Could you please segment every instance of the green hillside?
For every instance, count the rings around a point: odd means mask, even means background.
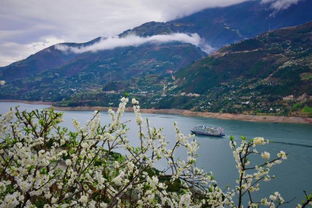
[[[210,56],[197,62],[192,65],[177,72],[178,84],[177,92],[196,93],[201,95],[199,98],[190,100],[194,108],[198,110],[211,111],[231,112],[260,113],[292,114],[311,115],[312,93],[312,23],[308,23],[300,26],[286,28],[263,34],[253,39],[249,39],[224,48]]]
[[[67,57],[67,62],[60,64],[60,66],[50,66],[46,68],[37,67],[45,58],[44,54],[49,53],[48,51],[43,51],[39,54],[13,66],[10,66],[0,71],[0,80],[5,80],[7,85],[1,86],[0,99],[20,99],[31,100],[60,101],[65,98],[68,98],[81,92],[90,93],[104,89],[113,82],[126,82],[135,77],[142,77],[155,74],[164,74],[168,71],[175,71],[205,56],[205,53],[198,48],[190,44],[177,42],[162,44],[145,44],[135,47],[122,47],[111,50],[105,50],[94,53],[90,52],[77,55],[68,55],[65,53],[64,58]],[[61,53],[54,49],[52,54]],[[52,58],[49,62],[53,62],[53,56],[49,56]],[[62,61],[65,59],[58,59],[54,61]],[[46,49],[51,51],[53,49]]]

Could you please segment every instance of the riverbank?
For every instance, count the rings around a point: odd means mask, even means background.
[[[302,117],[275,116],[265,115],[256,115],[236,114],[224,113],[202,112],[198,112],[189,110],[175,109],[141,109],[141,113],[164,114],[170,114],[187,116],[198,117],[202,117],[222,119],[231,120],[238,120],[256,122],[266,122],[287,123],[310,124],[312,124],[312,118]],[[28,104],[47,105],[52,106],[54,109],[62,111],[96,111],[94,110],[103,111],[107,111],[110,107],[94,106],[87,106],[67,107],[63,107],[53,106],[53,102],[34,101],[16,100],[0,100],[0,102],[16,102]],[[131,107],[128,107],[125,111],[129,112],[133,111]],[[117,108],[112,108],[115,109]]]
[[[9,99],[1,100],[0,98],[0,102],[11,102],[20,103],[29,104],[44,105],[53,105],[54,103],[54,102],[38,101],[33,101],[21,100]]]
[[[236,114],[224,113],[202,112],[198,112],[189,110],[173,109],[141,109],[141,113],[164,114],[171,114],[188,116],[197,117],[202,117],[222,119],[231,120],[237,120],[257,122],[268,122],[287,123],[310,124],[312,124],[312,118],[300,117],[275,116],[266,115],[264,116],[254,115]],[[110,108],[106,107],[101,107],[97,106],[91,107],[87,106],[71,107],[57,107],[53,106],[56,110],[67,111],[96,111],[94,110],[102,111],[106,111]],[[125,110],[129,112],[133,111],[132,108],[128,108]]]

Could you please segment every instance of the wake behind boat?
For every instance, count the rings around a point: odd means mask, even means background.
[[[200,125],[202,126],[197,126],[192,129],[191,132],[196,135],[202,135],[213,136],[220,137],[225,136],[224,131],[224,129],[220,127],[208,127],[204,125]]]

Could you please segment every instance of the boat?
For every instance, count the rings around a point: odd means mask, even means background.
[[[221,137],[225,136],[224,131],[224,129],[220,127],[208,127],[204,125],[199,125],[201,126],[197,126],[192,129],[191,132],[196,135],[201,135],[212,136]]]

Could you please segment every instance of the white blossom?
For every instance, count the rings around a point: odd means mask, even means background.
[[[269,160],[270,158],[270,153],[268,152],[263,152],[262,154],[261,152],[261,157],[266,160]]]
[[[262,137],[255,137],[253,140],[253,144],[258,145],[266,144],[265,143],[265,139]]]
[[[68,160],[65,160],[65,162],[67,166],[71,166],[72,165],[72,161],[70,159],[66,159]]]
[[[79,200],[79,202],[80,202],[84,204],[88,202],[88,196],[84,195],[82,195]]]
[[[284,151],[280,151],[277,155],[278,157],[284,160],[287,159],[287,156],[285,152]]]

